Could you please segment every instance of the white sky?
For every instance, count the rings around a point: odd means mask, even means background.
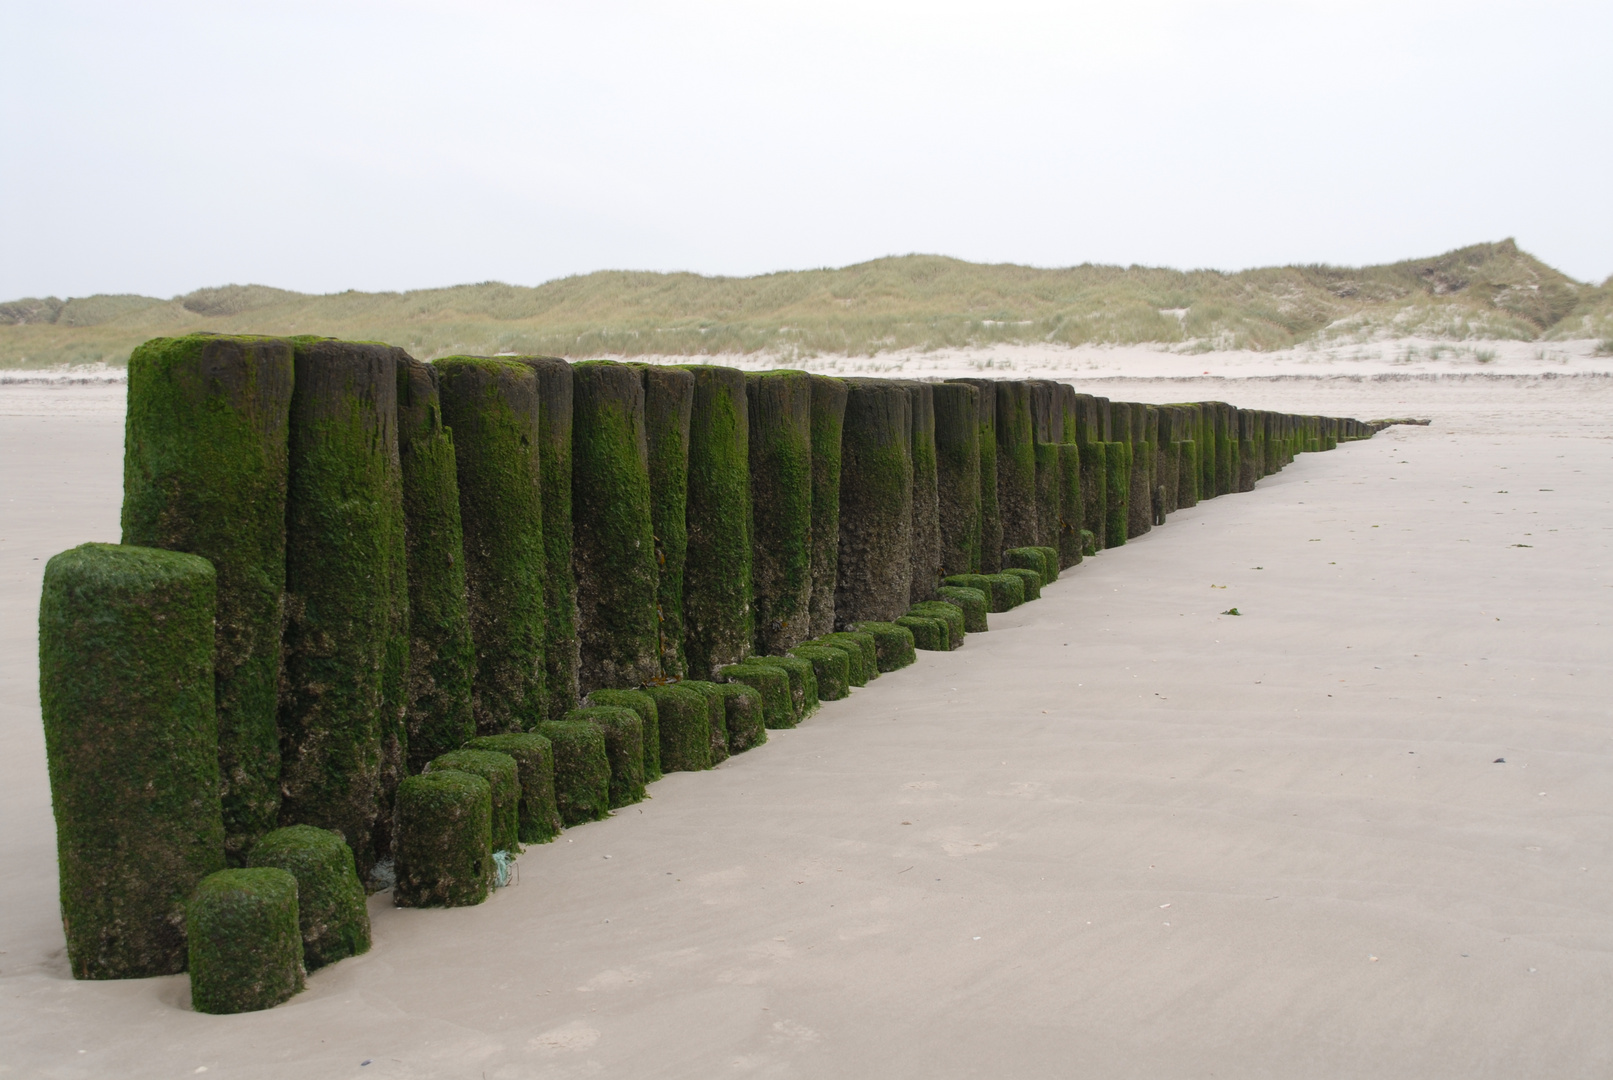
[[[252,281],[309,291],[399,289],[495,279],[527,284],[608,267],[742,274],[853,262],[912,251],[1051,266],[1091,261],[1231,269],[1286,262],[1368,263],[1418,256],[1506,236],[1577,278],[1601,282],[1613,266],[1613,3],[1243,2],[1167,3],[676,3],[354,2],[0,2],[0,297],[128,292],[167,296],[205,285]]]

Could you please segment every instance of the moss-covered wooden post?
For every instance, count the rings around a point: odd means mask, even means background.
[[[495,870],[492,854],[492,787],[485,778],[456,770],[446,769],[409,777],[400,784],[397,799],[394,905],[401,907],[443,907],[475,905],[484,902],[493,889]]]
[[[1225,403],[1217,402],[1214,406],[1214,416],[1216,447],[1215,491],[1218,496],[1232,493],[1235,489],[1236,444],[1233,407]]]
[[[295,352],[295,385],[290,414],[285,636],[279,719],[282,754],[282,823],[311,825],[339,832],[353,850],[361,877],[377,859],[375,829],[383,813],[382,846],[386,846],[393,791],[404,773],[408,649],[406,536],[397,430],[397,364],[408,356],[392,346],[299,338]]]
[[[437,370],[432,366],[410,358],[398,364],[398,427],[406,537],[406,558],[410,615],[409,685],[405,709],[409,771],[417,773],[435,756],[458,748],[476,732],[471,698],[475,675],[475,649],[470,632],[456,463],[452,435],[443,425]]]
[[[765,726],[765,716],[762,698],[759,693],[747,685],[736,683],[716,684],[725,706],[725,722],[728,735],[728,750],[730,755],[744,752],[766,742],[768,738]]]
[[[833,631],[835,620],[834,604],[838,564],[839,526],[839,504],[842,431],[848,391],[844,382],[837,378],[813,374],[812,379],[812,591],[809,633],[814,636]]]
[[[954,382],[933,385],[939,533],[939,560],[942,574],[974,573],[980,565],[981,515],[979,389],[969,384]]]
[[[371,928],[364,887],[358,878],[353,854],[337,833],[301,824],[276,830],[266,835],[250,852],[248,864],[252,868],[273,867],[289,872],[297,881],[297,903],[302,939],[302,958],[308,972],[346,958],[367,952],[371,946]]]
[[[135,350],[129,361],[121,538],[127,544],[189,552],[210,560],[217,570],[218,609],[215,644],[215,685],[226,851],[236,866],[257,838],[278,823],[280,756],[276,717],[281,648],[281,594],[284,586],[288,419],[293,383],[293,345],[277,339],[195,335],[151,340]]]
[[[490,846],[493,851],[520,852],[520,811],[521,791],[519,768],[513,756],[500,751],[481,749],[464,748],[439,756],[426,766],[426,775],[453,770],[480,777],[489,783],[491,791],[491,819]]]
[[[1081,485],[1085,528],[1093,533],[1095,549],[1100,551],[1107,547],[1108,494],[1107,489],[1107,442],[1087,442],[1080,446]]]
[[[805,372],[780,370],[750,373],[746,381],[747,395],[755,647],[762,654],[780,654],[809,637],[812,588],[812,379]]]
[[[1178,489],[1178,508],[1189,508],[1197,505],[1198,499],[1199,466],[1196,440],[1188,439],[1178,442],[1180,479]]]
[[[710,738],[709,757],[710,766],[715,766],[726,760],[730,754],[725,700],[717,683],[703,680],[685,680],[676,685],[700,695],[707,704],[707,730]]]
[[[1168,514],[1176,511],[1179,485],[1179,449],[1177,445],[1176,410],[1170,406],[1160,406],[1155,409],[1156,425],[1155,455],[1156,459],[1154,483],[1157,491],[1162,490],[1164,495],[1162,514]]]
[[[663,772],[704,770],[712,767],[711,756],[712,737],[709,706],[705,695],[680,683],[669,685],[650,685],[643,691],[653,699],[658,717],[659,761]]]
[[[565,826],[570,827],[607,817],[609,813],[610,759],[606,737],[602,730],[588,722],[563,720],[542,722],[536,731],[550,741],[554,756],[554,776],[557,809]]]
[[[711,365],[692,365],[688,369],[696,378],[691,418],[688,499],[688,553],[685,568],[685,652],[691,677],[710,680],[723,666],[741,661],[749,654],[753,640],[751,516],[749,486],[749,424],[745,374],[738,369]]]
[[[974,386],[978,392],[977,417],[979,451],[980,511],[980,560],[973,572],[993,573],[1000,569],[1004,544],[997,485],[997,440],[996,435],[997,379],[964,378],[952,381]]]
[[[1137,537],[1151,530],[1153,523],[1154,484],[1153,479],[1153,443],[1148,431],[1148,407],[1142,403],[1125,403],[1123,407],[1129,412],[1128,440],[1130,445],[1131,463],[1127,531],[1128,539]]]
[[[659,623],[661,675],[680,679],[687,673],[683,639],[684,575],[687,550],[687,522],[688,449],[694,384],[693,374],[681,368],[646,364],[642,369],[645,397],[645,422],[650,481],[652,531],[655,538],[658,569],[657,611]]]
[[[911,414],[913,478],[912,543],[910,555],[910,603],[917,603],[933,599],[940,576],[940,532],[934,384],[910,381],[907,385]]]
[[[615,706],[629,709],[639,716],[641,723],[643,750],[642,773],[646,784],[662,779],[663,772],[660,762],[659,716],[654,698],[642,690],[600,689],[591,692],[586,702],[587,706]]]
[[[469,622],[478,660],[472,702],[477,731],[485,735],[527,730],[545,717],[547,709],[545,580],[548,566],[542,519],[538,377],[529,365],[511,360],[456,356],[437,360],[444,423],[453,431],[465,556]]]
[[[300,992],[305,986],[304,951],[300,928],[298,880],[291,872],[275,867],[221,870],[201,881],[187,905],[185,918],[192,1007],[197,1013],[228,1014],[269,1009]]]
[[[1058,383],[1049,380],[1027,380],[1030,387],[1032,427],[1034,445],[1035,481],[1036,537],[1032,544],[1057,547],[1059,543],[1061,512],[1060,494],[1062,483],[1060,457],[1057,447],[1063,440],[1063,414],[1059,399]]]
[[[552,357],[524,357],[519,359],[533,370],[538,378],[540,495],[544,551],[544,655],[546,693],[545,712],[549,719],[558,719],[577,704],[581,695],[579,680],[580,648],[576,623],[577,600],[573,561],[572,456],[574,394],[572,366],[564,359]]]
[[[1036,494],[1036,468],[1034,426],[1031,409],[1031,388],[1029,382],[1005,380],[998,383],[996,390],[997,492],[999,513],[1002,525],[1002,549],[1035,545],[1038,541],[1038,524]]]
[[[595,725],[604,736],[609,773],[608,788],[610,809],[620,808],[643,800],[645,796],[645,729],[642,717],[634,710],[625,706],[591,705],[574,710],[567,715],[567,721],[582,721]]]
[[[1199,496],[1201,471],[1198,459],[1198,439],[1200,428],[1200,410],[1195,403],[1184,403],[1178,406],[1179,415],[1177,432],[1180,443],[1178,459],[1179,465],[1179,475],[1177,505],[1179,509],[1196,506]]]
[[[961,586],[944,586],[938,590],[942,601],[951,604],[963,612],[965,631],[971,633],[988,631],[989,587],[985,590],[977,588]]]
[[[894,619],[908,610],[910,592],[913,483],[910,397],[903,383],[878,379],[850,379],[843,431],[840,506],[839,561],[835,610],[837,625],[846,626],[859,621]]]
[[[60,903],[70,968],[79,979],[133,978],[175,973],[185,969],[184,904],[199,881],[225,865],[213,665],[216,576],[211,563],[196,555],[138,547],[88,543],[53,557],[45,568],[39,615],[40,698],[57,839]]]
[[[605,361],[589,361],[574,365],[573,448],[573,555],[577,584],[581,688],[585,692],[601,688],[633,688],[657,676],[661,667],[660,627],[656,612],[658,581],[652,519],[643,381],[637,367]]]
[[[1219,493],[1217,485],[1219,447],[1216,435],[1215,403],[1199,403],[1199,432],[1196,439],[1199,445],[1200,471],[1200,500],[1215,498]]]
[[[1059,506],[1060,510],[1059,533],[1054,545],[1058,549],[1061,567],[1074,565],[1082,560],[1082,530],[1085,526],[1085,507],[1081,487],[1080,439],[1082,402],[1086,395],[1077,395],[1073,384],[1057,383],[1059,413],[1061,417]]]
[[[555,758],[552,744],[547,738],[534,732],[523,732],[476,737],[466,742],[465,749],[493,751],[508,755],[516,762],[520,787],[518,838],[522,844],[546,843],[552,841],[563,827],[558,810],[555,787]]]
[[[1257,461],[1256,425],[1258,417],[1253,410],[1236,409],[1235,414],[1238,438],[1238,453],[1236,469],[1235,487],[1238,492],[1253,491],[1260,474]]]
[[[1112,441],[1104,444],[1106,515],[1104,536],[1106,549],[1124,545],[1128,537],[1129,507],[1131,487],[1131,469],[1132,448],[1130,442]]]
[[[1061,567],[1069,567],[1082,562],[1082,523],[1084,519],[1085,507],[1081,483],[1082,464],[1079,446],[1073,442],[1065,442],[1058,445],[1060,464],[1060,530],[1058,538],[1058,548]]]
[[[953,381],[975,387],[979,396],[977,403],[977,421],[980,455],[979,475],[980,481],[980,563],[974,571],[991,572],[1001,567],[1001,553],[1004,547],[1002,523],[998,492],[998,441],[996,433],[996,417],[999,380],[984,378],[961,378]]]

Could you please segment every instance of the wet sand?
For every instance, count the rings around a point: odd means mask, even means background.
[[[374,951],[314,974],[305,993],[270,1012],[223,1018],[190,1013],[185,977],[87,984],[69,978],[56,909],[54,846],[38,713],[35,622],[42,560],[75,542],[116,538],[121,452],[121,388],[0,388],[0,1077],[289,1077],[852,1076],[1335,1077],[1605,1076],[1612,1065],[1613,887],[1613,378],[1127,380],[1082,388],[1131,400],[1197,400],[1368,417],[1413,414],[1435,421],[1302,458],[1253,492],[1207,501],[1136,541],[1087,561],[952,654],[928,654],[710,773],[669,775],[648,800],[524,854],[518,883],[474,910],[400,911],[373,897]]]

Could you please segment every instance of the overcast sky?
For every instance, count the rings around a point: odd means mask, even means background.
[[[251,281],[308,291],[401,289],[494,279],[524,284],[610,267],[740,274],[848,263],[910,251],[1049,266],[1096,262],[1232,269],[1285,262],[1374,263],[1507,237],[1579,279],[1601,281],[1613,266],[1613,3],[1367,2],[847,3],[373,2],[0,2],[0,295],[175,294],[206,285]]]

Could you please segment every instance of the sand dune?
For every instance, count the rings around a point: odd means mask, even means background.
[[[1138,401],[1202,400],[1362,417],[1416,414],[1434,421],[1301,459],[1256,489],[1174,514],[1168,526],[1086,562],[954,653],[929,654],[708,774],[670,774],[647,801],[523,855],[519,883],[472,910],[400,911],[373,897],[374,951],[315,974],[306,993],[269,1012],[219,1018],[189,1012],[185,977],[83,984],[69,978],[56,910],[54,849],[37,700],[34,623],[44,558],[73,544],[118,536],[121,387],[0,386],[0,997],[0,1076],[450,1077],[685,1076],[1606,1076],[1613,1062],[1606,1004],[1613,981],[1613,734],[1607,702],[1613,699],[1613,384],[1607,360],[1576,354],[1565,363],[1520,353],[1484,362],[1333,359],[1321,372],[1296,355],[1231,376],[1094,382],[1082,389]],[[1163,354],[1156,376],[1233,375],[1203,358]],[[998,357],[915,357],[908,377]]]

